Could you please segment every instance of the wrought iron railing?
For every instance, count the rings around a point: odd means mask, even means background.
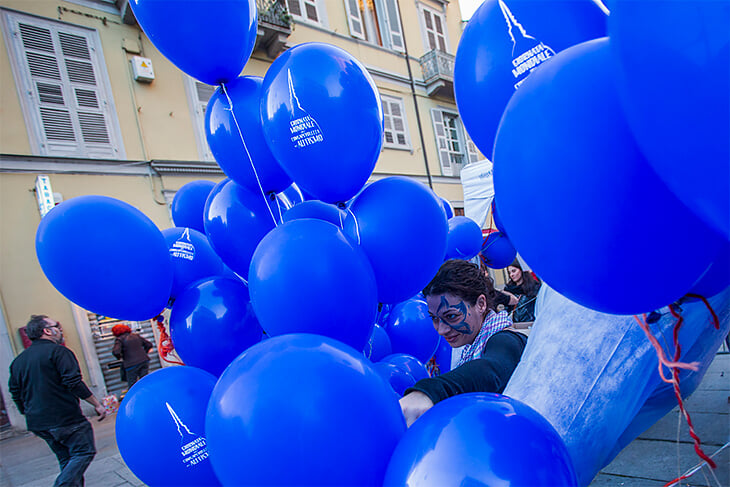
[[[431,50],[421,57],[419,60],[422,69],[424,80],[427,82],[433,78],[438,77],[453,80],[454,66],[455,56],[438,50]]]
[[[287,8],[285,0],[256,0],[259,22],[267,23],[289,29],[291,26],[291,16]]]

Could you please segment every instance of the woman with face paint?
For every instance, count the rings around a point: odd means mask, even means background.
[[[443,264],[433,279],[423,291],[435,329],[453,348],[464,347],[457,367],[448,373],[432,378],[422,379],[406,391],[400,403],[408,426],[437,402],[458,394],[473,392],[485,392],[502,393],[519,361],[527,341],[526,335],[513,328],[511,320],[505,311],[496,313],[495,292],[492,281],[475,264],[462,260],[449,260]]]

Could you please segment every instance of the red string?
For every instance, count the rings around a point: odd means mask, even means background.
[[[647,324],[645,315],[641,318],[635,315],[633,316],[646,335],[656,352],[659,361],[658,368],[659,374],[662,380],[667,383],[674,383],[674,379],[667,379],[664,374],[664,370],[662,366],[672,369],[681,368],[696,371],[698,370],[698,362],[686,363],[675,361],[669,361],[666,357],[664,351],[656,338],[650,330]]]
[[[715,329],[719,330],[720,328],[719,318],[712,307],[704,296],[697,294],[688,293],[686,296],[691,298],[700,299],[705,305],[709,311],[712,317]]]
[[[156,321],[159,332],[159,338],[158,349],[160,357],[166,362],[171,364],[178,365],[186,365],[180,360],[170,360],[166,357],[174,352],[174,346],[171,339],[168,334],[166,329],[162,321]]]

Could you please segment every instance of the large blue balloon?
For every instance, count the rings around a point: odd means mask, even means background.
[[[532,70],[557,53],[577,43],[604,36],[606,31],[606,17],[592,0],[486,0],[473,15],[464,30],[458,46],[454,68],[454,89],[459,113],[471,137],[484,155],[491,156],[499,122],[507,103],[517,87]]]
[[[694,284],[689,293],[702,296],[707,298],[714,296],[730,286],[730,243],[727,243],[699,280]]]
[[[410,299],[394,306],[389,315],[388,322],[385,329],[390,339],[393,353],[404,353],[414,356],[420,361],[425,363],[433,356],[440,338],[433,325],[426,302],[421,299]]]
[[[116,417],[116,442],[124,462],[135,475],[146,484],[153,486],[187,486],[196,487],[221,485],[212,469],[206,438],[205,418],[208,402],[217,379],[205,371],[192,367],[169,367],[154,372],[139,380],[124,397]]]
[[[205,0],[186,0],[183,6],[176,1],[166,0],[136,0],[129,3],[139,24],[155,46],[165,57],[187,74],[207,84],[214,85],[232,80],[242,71],[253,51],[257,33],[257,14],[256,3],[252,0],[219,0],[212,2]]]
[[[306,198],[300,188],[294,183],[293,183],[277,195],[286,200],[290,208],[310,198]]]
[[[451,204],[447,199],[440,197],[441,202],[447,219],[448,220],[454,217],[454,212],[453,208]]]
[[[453,349],[445,339],[441,338],[437,347],[434,357],[436,363],[438,367],[438,372],[441,374],[448,372],[451,370],[452,357]]]
[[[428,369],[416,358],[411,355],[403,353],[394,353],[383,358],[381,361],[387,363],[395,365],[412,376],[417,381],[429,377]]]
[[[292,184],[291,178],[286,174],[274,157],[265,140],[259,111],[263,78],[251,76],[243,76],[233,80],[218,88],[208,102],[205,117],[205,128],[207,141],[211,151],[224,173],[235,182],[256,193],[265,193],[282,191]]]
[[[202,233],[205,233],[204,224],[204,211],[207,199],[216,184],[215,182],[204,180],[199,180],[185,184],[175,193],[171,207],[171,212],[173,223],[178,227],[185,227],[194,229]]]
[[[91,195],[72,198],[51,209],[37,227],[35,244],[38,261],[44,273],[53,286],[68,299],[85,309],[103,315],[121,319],[139,321],[151,319],[164,309],[169,298],[173,280],[173,267],[164,237],[154,223],[135,207],[116,199],[104,196]]]
[[[173,301],[186,287],[200,280],[208,277],[225,275],[230,272],[212,248],[206,236],[195,229],[174,227],[162,231],[172,260],[174,276],[170,297]]]
[[[499,232],[506,236],[507,236],[505,229],[498,212],[497,211],[496,202],[496,198],[492,200],[491,207],[491,217],[493,225]]]
[[[344,229],[354,241],[359,243],[367,255],[375,273],[378,289],[378,300],[383,303],[398,303],[411,297],[424,288],[437,272],[445,256],[448,227],[440,200],[431,190],[421,183],[405,177],[389,177],[374,182],[364,189],[353,201],[350,207],[351,213],[345,221]]]
[[[485,239],[480,252],[482,258],[486,266],[495,269],[502,269],[510,265],[516,257],[517,253],[514,247],[508,238],[502,232],[493,232]]]
[[[511,99],[501,123],[495,149],[494,179],[498,208],[513,243],[527,263],[555,290],[588,308],[615,314],[639,314],[663,307],[684,295],[709,266],[719,250],[721,239],[683,205],[658,178],[638,149],[625,122],[611,76],[608,38],[587,42],[564,51],[531,75]],[[626,286],[618,268],[648,269],[657,284],[638,292],[631,286]],[[682,232],[661,233],[675,227],[681,220]],[[525,144],[526,130],[531,143]]]
[[[300,188],[328,203],[347,201],[361,189],[371,174],[381,150],[383,135],[383,113],[377,88],[364,66],[347,52],[337,47],[321,43],[304,43],[291,48],[279,56],[269,68],[264,79],[261,112],[266,139],[275,157]]]
[[[257,316],[266,333],[273,336],[289,333],[313,333],[335,338],[359,350],[364,349],[376,318],[377,304],[375,280],[367,259],[360,249],[349,241],[338,227],[330,223],[315,219],[302,219],[285,223],[269,233],[261,242],[253,256],[249,273],[251,299]]]
[[[470,393],[455,396],[439,403],[429,410],[412,425],[399,443],[390,461],[384,483],[386,487],[428,485],[476,486],[501,485],[540,487],[556,486],[569,487],[579,485],[565,444],[550,423],[534,410],[521,402],[497,394],[481,393]]]
[[[384,357],[392,353],[392,347],[390,339],[385,329],[377,324],[375,324],[367,343],[363,352],[366,358],[370,359],[372,362],[376,362],[380,360]]]
[[[613,67],[623,109],[638,144],[657,174],[688,207],[730,241],[730,113],[730,3],[726,0],[664,1],[632,0],[615,0],[612,5],[609,26]]]
[[[217,376],[243,351],[262,340],[263,332],[257,320],[250,303],[248,289],[242,282],[224,278],[214,278],[199,283],[186,289],[178,298],[172,308],[170,319],[171,337],[176,351],[185,364],[203,369]]]
[[[416,381],[407,371],[393,364],[384,362],[377,362],[372,364],[377,373],[391,386],[393,390],[399,397],[402,396],[406,389],[413,386]]]
[[[206,204],[205,211],[205,230],[213,248],[226,264],[239,275],[247,278],[249,267],[254,250],[264,236],[273,229],[281,217],[281,211],[276,200],[272,201],[261,194],[254,193],[226,178],[216,186]]]
[[[292,334],[269,339],[254,346],[234,361],[221,377],[211,397],[206,423],[212,462],[218,476],[224,485],[381,486],[388,459],[405,429],[405,423],[396,397],[360,352],[329,338],[307,334]]]
[[[478,255],[481,248],[483,239],[481,230],[478,224],[470,218],[463,216],[455,216],[448,220],[448,229],[446,259],[457,259],[468,260]]]
[[[343,212],[337,206],[317,200],[308,200],[295,205],[285,212],[282,218],[284,222],[290,221],[303,218],[316,218],[322,220],[327,221],[340,227],[345,218]]]

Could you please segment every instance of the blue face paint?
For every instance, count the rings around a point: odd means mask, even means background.
[[[462,301],[454,305],[450,305],[443,294],[441,297],[440,304],[437,310],[438,315],[442,315],[442,309],[446,308],[444,313],[446,316],[446,320],[440,316],[434,317],[434,321],[439,320],[459,333],[464,334],[468,334],[472,333],[472,328],[466,320],[468,312],[466,304]],[[452,321],[458,319],[460,315],[462,321],[455,323],[449,323],[450,316]]]

